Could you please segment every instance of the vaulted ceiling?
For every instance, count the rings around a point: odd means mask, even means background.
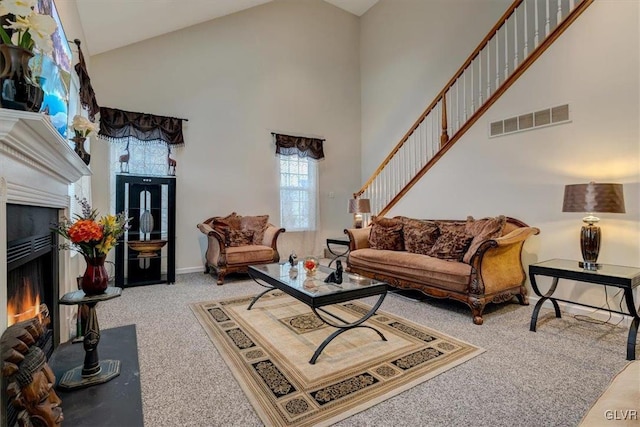
[[[266,3],[273,0],[110,0],[76,0],[79,13],[90,55],[94,55],[167,33]],[[323,0],[360,17],[379,0]]]

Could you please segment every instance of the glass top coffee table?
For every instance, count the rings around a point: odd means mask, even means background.
[[[280,290],[309,306],[317,317],[324,323],[337,329],[320,344],[310,360],[309,364],[314,364],[325,347],[335,338],[342,333],[355,328],[367,328],[376,332],[383,341],[387,341],[383,334],[371,326],[362,324],[374,315],[382,303],[386,295],[388,287],[386,283],[354,274],[343,272],[341,284],[323,282],[334,270],[320,265],[313,276],[308,276],[300,261],[294,268],[288,263],[279,264],[251,265],[248,269],[249,274],[254,281],[267,289],[256,296],[247,307],[249,311],[263,295],[276,289]],[[371,296],[378,296],[378,300],[374,306],[358,320],[351,322],[342,319],[322,307]]]

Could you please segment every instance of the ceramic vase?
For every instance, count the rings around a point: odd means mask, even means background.
[[[26,111],[38,112],[42,104],[44,96],[44,92],[32,77],[29,65],[29,60],[34,56],[33,52],[15,45],[0,44],[0,106],[4,108]]]
[[[89,165],[91,156],[86,150],[84,146],[86,139],[85,137],[76,136],[70,139],[76,144],[74,150],[83,161],[87,165]]]
[[[86,266],[85,272],[81,280],[81,285],[82,289],[87,296],[96,295],[104,293],[108,285],[108,274],[105,267],[105,262],[106,256],[92,258],[85,256]]]

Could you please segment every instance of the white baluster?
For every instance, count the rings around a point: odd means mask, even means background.
[[[490,62],[491,64],[490,57],[490,42],[488,41],[486,46],[487,52],[487,62],[486,60],[487,66],[487,99],[490,97],[491,93],[491,81]]]
[[[545,14],[546,12],[545,29],[545,38],[549,36],[550,30],[550,0],[546,0],[546,7]]]
[[[534,2],[534,23],[535,27],[534,36],[534,49],[538,47],[539,43],[539,15],[538,6],[537,2]]]
[[[517,12],[517,7],[514,11],[514,63],[513,70],[515,70],[518,66],[518,28],[517,21],[518,23]]]
[[[452,125],[452,131],[448,134],[452,137],[460,126],[460,104],[459,91],[460,79],[458,78],[455,82],[456,91],[455,96],[456,96],[455,101],[456,115],[455,130],[453,127],[453,122]],[[453,103],[450,104],[453,108]],[[453,96],[453,92],[452,95],[450,96]]]
[[[569,14],[575,7],[575,0],[570,0],[569,7]]]
[[[481,62],[482,54],[482,50],[481,50],[478,55],[478,108],[482,107],[483,102],[482,93],[482,60]]]
[[[503,25],[504,29],[504,56],[505,64],[504,73],[504,77],[503,82],[507,79],[509,72],[508,63],[509,65],[508,52],[508,18]]]
[[[463,73],[463,124],[466,122],[467,118],[467,108],[466,87],[466,69]],[[473,66],[473,62],[471,62],[471,70]]]
[[[472,115],[475,111],[475,105],[474,84],[474,64],[475,58],[473,59],[471,63],[471,73],[470,84],[471,104],[471,108],[470,112]]]
[[[499,61],[499,36],[498,31],[496,31],[495,40],[495,44],[496,50],[495,48],[496,62],[496,86],[495,84],[496,90],[497,90],[499,86],[499,68],[500,70]]]
[[[524,6],[524,36],[523,57],[523,61],[528,55],[528,23],[527,4],[527,0],[524,0],[523,4]]]
[[[556,26],[558,26],[561,22],[563,18],[562,11],[562,0],[557,0],[558,9],[557,10],[557,19]]]

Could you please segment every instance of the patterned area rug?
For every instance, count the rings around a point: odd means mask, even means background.
[[[326,426],[348,417],[429,379],[482,353],[484,350],[446,335],[380,310],[366,322],[384,334],[388,341],[382,341],[375,332],[367,328],[357,328],[341,334],[327,346],[313,365],[309,361],[315,350],[335,329],[322,323],[306,305],[277,290],[262,297],[251,310],[246,310],[252,296],[191,304],[192,310],[230,368],[264,424],[268,426]],[[365,304],[355,301],[324,307],[341,318],[350,321],[358,319],[371,308]]]

